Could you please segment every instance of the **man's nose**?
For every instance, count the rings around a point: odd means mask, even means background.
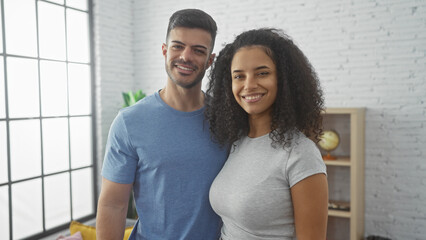
[[[191,61],[192,57],[192,52],[190,48],[186,48],[181,52],[180,59],[181,59],[186,62],[187,62]]]

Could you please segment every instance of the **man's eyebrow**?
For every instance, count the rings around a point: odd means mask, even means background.
[[[202,45],[193,45],[192,47],[198,48],[202,48],[206,50],[208,50],[208,48]]]
[[[177,43],[183,45],[187,45],[185,44],[184,43],[177,40],[173,40],[170,42]]]
[[[206,50],[208,50],[208,48],[202,45],[194,45],[190,47],[201,48],[202,48]],[[186,44],[177,40],[172,40],[171,42],[179,44],[186,46]]]

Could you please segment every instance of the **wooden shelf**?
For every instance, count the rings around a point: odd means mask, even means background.
[[[328,211],[328,215],[330,216],[337,217],[346,218],[350,218],[351,216],[351,215],[350,211],[336,210],[329,209]]]
[[[364,108],[326,108],[324,112],[324,114],[356,114],[362,112],[364,112]]]
[[[350,161],[350,157],[337,157],[337,159],[335,160],[324,160],[325,164],[331,166],[345,166],[350,167],[351,163]]]
[[[341,138],[339,146],[333,151],[337,159],[335,160],[324,160],[327,167],[332,167],[327,170],[331,173],[337,174],[338,178],[329,177],[329,183],[335,188],[329,188],[330,196],[334,196],[337,201],[341,200],[350,205],[350,210],[329,209],[328,212],[329,217],[343,218],[349,220],[349,231],[348,235],[350,240],[359,240],[363,238],[364,234],[364,164],[365,108],[326,108],[323,114],[323,126],[325,130],[329,129],[337,131]],[[335,236],[333,234],[339,235],[339,231],[332,228],[327,230],[330,231],[330,238],[341,239],[347,239],[347,237]],[[343,192],[350,195],[341,195]],[[336,221],[345,222],[342,220],[336,219]],[[332,168],[337,166],[345,168]]]

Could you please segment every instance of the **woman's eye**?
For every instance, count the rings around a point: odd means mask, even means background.
[[[232,78],[237,79],[241,79],[244,77],[241,75],[234,75],[234,77]]]
[[[269,74],[269,72],[261,72],[257,75],[261,76],[265,76]]]

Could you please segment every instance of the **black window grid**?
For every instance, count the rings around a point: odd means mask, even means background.
[[[70,207],[70,220],[85,221],[96,217],[97,199],[97,166],[96,161],[97,157],[96,146],[96,113],[95,111],[96,101],[94,61],[94,44],[92,0],[87,1],[88,4],[87,11],[67,6],[67,0],[64,0],[64,4],[60,4],[43,0],[35,0],[36,21],[37,45],[37,57],[33,57],[10,54],[6,53],[6,43],[5,20],[4,0],[0,0],[1,8],[1,12],[3,51],[0,55],[3,59],[4,76],[5,118],[1,119],[5,123],[6,131],[8,178],[7,183],[0,183],[0,187],[8,185],[9,221],[9,240],[14,239],[13,234],[13,223],[12,208],[13,204],[12,193],[12,186],[15,184],[36,179],[41,179],[42,216],[43,231],[34,235],[26,237],[25,239],[38,239],[52,234],[69,227],[69,222],[56,227],[48,229],[46,227],[44,190],[44,178],[51,176],[65,173],[69,173]],[[68,115],[42,117],[41,91],[40,76],[40,60],[54,61],[66,63],[67,81],[68,83],[68,63],[89,64],[91,77],[91,114],[83,115],[69,115],[69,101],[67,101]],[[89,39],[90,59],[89,63],[74,62],[68,60],[68,47],[65,48],[66,61],[45,58],[41,58],[39,52],[39,34],[38,11],[38,2],[44,2],[64,7],[65,27],[65,46],[67,46],[67,16],[66,9],[72,9],[78,11],[87,13],[89,20]],[[70,117],[91,117],[92,141],[92,164],[82,167],[76,168],[72,168],[71,163],[71,151],[69,151],[68,166],[68,170],[60,171],[47,174],[44,173],[43,159],[43,131],[42,120],[52,118],[67,118],[68,126],[68,149],[70,149],[71,142],[70,139]],[[9,115],[7,79],[7,57],[25,58],[37,60],[38,69],[39,113],[39,117],[10,118]],[[9,122],[17,120],[30,120],[35,119],[39,120],[40,128],[40,133],[41,175],[12,181],[11,176],[10,129]],[[72,191],[72,172],[88,168],[92,168],[92,178],[93,200],[92,205],[93,209],[93,213],[87,216],[75,220],[73,216]],[[69,92],[69,88],[67,88],[67,95]]]

